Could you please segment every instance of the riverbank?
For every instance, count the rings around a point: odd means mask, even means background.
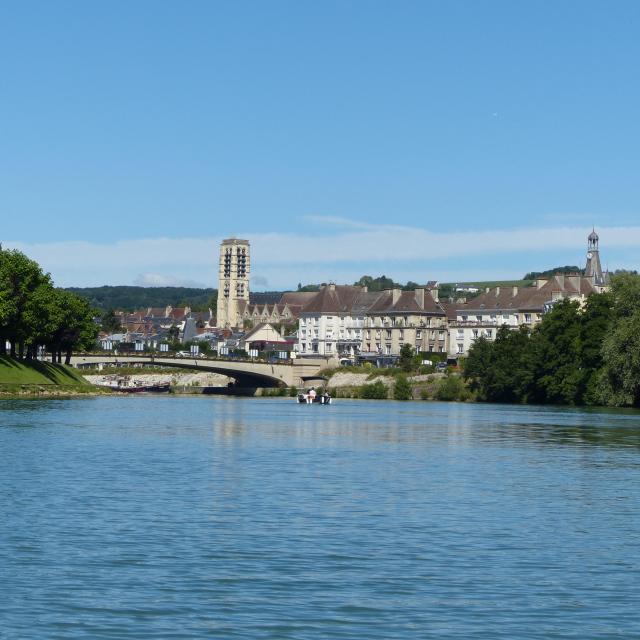
[[[473,395],[459,373],[436,373],[408,375],[401,372],[394,372],[391,376],[388,371],[382,372],[378,370],[357,372],[352,369],[348,371],[337,370],[327,371],[326,389],[335,398],[374,399],[423,400],[466,401],[474,399]]]
[[[65,365],[39,361],[19,361],[6,356],[0,356],[0,397],[58,397],[62,396],[69,397],[92,395],[99,395],[109,391],[95,387],[83,378],[77,370]]]

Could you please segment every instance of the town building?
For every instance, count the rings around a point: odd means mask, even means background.
[[[234,328],[242,326],[242,309],[249,301],[250,253],[250,246],[247,240],[232,238],[221,241],[218,277],[217,326],[223,328]]]
[[[369,293],[366,287],[345,285],[336,285],[332,283],[322,287],[318,292],[313,293],[300,312],[297,350],[302,355],[318,355],[333,356],[341,354],[353,354],[359,352],[361,346],[366,312],[380,295],[380,293]]]
[[[480,337],[494,340],[500,327],[517,328],[523,326],[532,328],[541,322],[544,314],[551,309],[556,302],[563,299],[575,300],[583,305],[591,294],[604,292],[608,289],[610,278],[608,273],[602,271],[598,246],[599,239],[594,230],[588,237],[587,261],[584,273],[558,274],[548,278],[538,278],[532,287],[496,287],[488,289],[466,304],[457,306],[454,320],[450,312],[449,330],[449,346],[448,353],[451,358],[466,356],[474,341]]]
[[[362,353],[389,355],[398,355],[403,345],[408,344],[417,352],[439,352],[446,353],[448,344],[447,316],[445,311],[438,301],[438,289],[417,288],[413,291],[404,291],[397,289],[383,291],[365,313],[364,333],[361,347]]]

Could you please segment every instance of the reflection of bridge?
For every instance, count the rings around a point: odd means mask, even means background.
[[[239,387],[248,387],[305,386],[305,382],[314,378],[320,370],[335,363],[327,358],[316,358],[310,359],[300,358],[292,360],[290,364],[267,363],[258,361],[226,360],[221,359],[160,357],[140,354],[141,355],[78,355],[72,357],[71,364],[75,367],[95,364],[138,363],[167,367],[173,367],[197,371],[214,372],[233,378]]]

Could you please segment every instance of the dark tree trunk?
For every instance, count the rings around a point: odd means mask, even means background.
[[[67,350],[65,360],[65,364],[70,366],[72,354],[72,349],[70,346]]]
[[[10,346],[10,356],[15,359],[16,357],[16,346],[14,341],[11,341]]]
[[[24,359],[25,350],[24,346],[24,342],[20,341],[18,347],[18,349],[19,359],[22,360]]]
[[[0,355],[6,355],[7,353],[6,344],[6,340],[4,334],[0,334]]]

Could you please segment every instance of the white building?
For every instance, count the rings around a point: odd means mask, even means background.
[[[297,349],[300,354],[332,356],[344,354],[353,355],[359,351],[362,342],[366,311],[381,294],[368,292],[366,287],[330,284],[323,287],[303,308],[300,314]]]

